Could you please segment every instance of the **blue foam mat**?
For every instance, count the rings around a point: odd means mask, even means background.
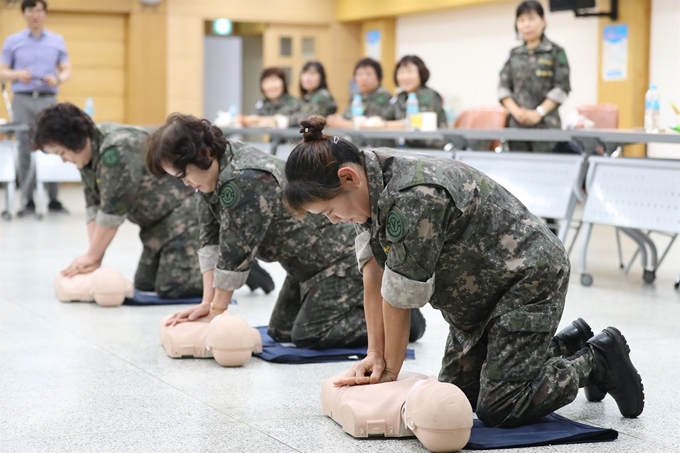
[[[267,332],[268,326],[261,326],[257,328],[262,338],[263,348],[262,353],[254,355],[263,360],[276,363],[298,364],[313,363],[319,363],[343,361],[358,360],[363,359],[366,355],[366,347],[348,348],[341,348],[321,350],[305,349],[279,343],[270,337]],[[406,359],[414,359],[415,355],[413,349],[407,349]]]
[[[135,289],[133,298],[126,298],[123,305],[135,305],[139,306],[158,305],[194,304],[200,304],[202,301],[202,297],[185,298],[171,299],[161,298],[154,292],[148,292]],[[235,304],[236,300],[232,298],[231,304]]]
[[[599,428],[583,424],[553,413],[534,423],[516,428],[491,428],[475,418],[470,440],[464,449],[469,450],[484,450],[529,447],[564,444],[589,443],[613,441],[618,438],[618,432],[612,429]]]

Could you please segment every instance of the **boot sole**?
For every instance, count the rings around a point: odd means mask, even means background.
[[[637,405],[635,413],[630,415],[623,415],[627,418],[636,418],[643,412],[644,406],[644,386],[640,374],[632,363],[629,356],[630,352],[630,348],[623,334],[616,327],[608,327],[602,331],[613,339],[617,345],[623,344],[625,354],[617,348],[618,351],[625,364],[626,368],[635,376],[635,389],[638,397],[637,400]]]

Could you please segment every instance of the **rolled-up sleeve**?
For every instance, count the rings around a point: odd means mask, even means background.
[[[280,187],[274,177],[266,172],[255,170],[247,170],[240,173],[237,178],[222,186],[220,190],[226,190],[229,183],[232,194],[236,194],[232,199],[230,206],[220,206],[221,210],[219,236],[219,249],[215,271],[214,287],[225,290],[235,290],[244,285],[248,276],[252,262],[255,258],[260,244],[267,233],[272,221],[279,213],[282,208],[282,195]]]
[[[208,245],[199,249],[197,253],[198,257],[201,274],[211,270],[214,270],[217,264],[219,252],[219,245]]]
[[[570,70],[567,57],[565,51],[559,48],[554,59],[554,87],[547,93],[546,97],[559,104],[563,104],[567,100],[570,90]]]
[[[359,272],[362,272],[365,264],[373,258],[373,253],[370,244],[371,236],[370,231],[366,230],[357,235],[355,242],[355,249],[357,260]]]
[[[389,249],[381,289],[382,298],[397,308],[416,308],[424,306],[432,297],[435,291],[435,269],[445,242],[449,223],[455,210],[453,202],[445,190],[434,186],[417,186],[404,192],[396,199],[392,210],[398,210],[398,217],[400,224],[393,230],[401,232],[398,238],[390,238],[390,229],[386,230],[388,239],[395,239]],[[388,228],[393,224],[388,213]]]
[[[98,210],[95,215],[94,219],[96,223],[102,226],[110,228],[116,228],[124,222],[126,218],[125,214],[121,215],[111,214],[106,213],[101,210]]]
[[[89,206],[87,207],[86,208],[86,223],[88,223],[96,220],[96,216],[98,212],[98,207],[96,206]]]
[[[394,271],[386,265],[383,275],[381,290],[382,297],[395,307],[404,309],[419,308],[429,302],[434,292],[435,284],[435,276],[434,272],[427,281],[423,282],[412,280]]]

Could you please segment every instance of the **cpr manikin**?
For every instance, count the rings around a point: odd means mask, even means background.
[[[461,390],[453,384],[440,382],[433,376],[428,377],[417,373],[401,372],[397,381],[370,385],[334,387],[333,382],[344,376],[344,372],[325,381],[322,387],[321,396],[323,413],[341,425],[344,431],[355,437],[362,438],[378,436],[391,437],[407,437],[416,436],[427,449],[434,452],[449,452],[461,450],[469,440],[473,423],[473,414],[471,406],[467,398]]]
[[[213,357],[221,366],[230,367],[237,367],[245,365],[250,359],[252,353],[262,353],[262,341],[259,332],[255,329],[250,327],[244,319],[226,312],[215,316],[209,315],[192,322],[185,322],[170,326],[165,325],[167,318],[161,322],[161,341],[168,355],[175,358],[184,357],[209,358]]]
[[[124,301],[126,297],[131,298],[134,292],[132,282],[128,281],[117,271],[111,268],[105,267],[101,267],[93,272],[85,274],[79,274],[72,277],[65,277],[60,274],[54,279],[54,288],[57,298],[63,302],[71,302],[75,301],[90,302],[94,301],[99,305],[108,307],[121,305]]]

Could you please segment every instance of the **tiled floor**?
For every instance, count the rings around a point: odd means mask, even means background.
[[[122,307],[107,309],[91,304],[66,304],[57,302],[52,291],[52,277],[86,246],[82,197],[76,186],[63,189],[63,198],[74,213],[70,216],[48,216],[41,222],[33,218],[0,223],[0,452],[311,452],[425,452],[416,440],[356,441],[320,413],[319,390],[324,379],[347,367],[347,363],[290,366],[270,364],[254,359],[242,369],[223,369],[211,360],[171,359],[165,355],[158,338],[159,321],[177,307]],[[581,316],[597,330],[610,325],[618,326],[630,341],[633,359],[645,381],[646,410],[638,420],[622,419],[611,397],[600,403],[588,403],[582,394],[560,413],[573,419],[620,430],[618,442],[517,450],[524,452],[655,452],[680,451],[680,385],[680,293],[672,288],[680,266],[680,245],[673,248],[653,285],[643,285],[639,264],[627,278],[618,272],[613,229],[596,226],[589,258],[595,284],[584,289],[574,273],[562,324]],[[437,311],[425,308],[429,331],[414,347],[418,359],[407,363],[406,370],[437,374],[447,328]],[[141,249],[134,225],[123,225],[104,261],[131,279]],[[229,309],[256,325],[265,324],[276,296],[237,291],[238,304]],[[284,274],[278,266],[266,264],[280,286]],[[633,249],[625,242],[628,255]],[[576,252],[572,257],[576,269]]]

